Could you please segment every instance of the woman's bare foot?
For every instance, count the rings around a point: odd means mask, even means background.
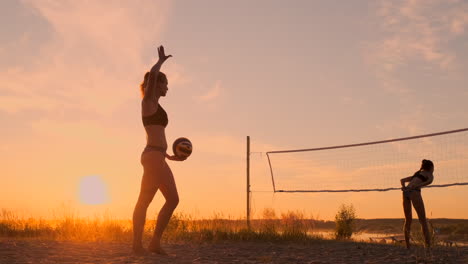
[[[144,249],[142,245],[133,245],[132,250],[134,254],[139,255],[144,255],[148,254],[148,252],[145,248]]]
[[[150,243],[150,245],[148,247],[148,251],[151,252],[162,255],[168,255],[161,247],[159,243]]]

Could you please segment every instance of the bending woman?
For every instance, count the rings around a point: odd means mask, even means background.
[[[165,133],[165,128],[168,123],[168,118],[166,113],[159,103],[160,97],[164,97],[168,90],[168,81],[166,75],[159,71],[162,65],[171,55],[166,56],[163,48],[161,45],[158,49],[159,59],[149,72],[145,74],[143,83],[140,86],[143,98],[142,101],[142,117],[143,123],[147,136],[147,144],[141,156],[141,163],[144,169],[139,196],[133,214],[133,250],[136,254],[145,252],[142,243],[142,238],[146,217],[147,208],[153,199],[158,189],[160,190],[166,200],[158,215],[157,222],[153,237],[148,247],[148,251],[160,254],[166,254],[162,248],[160,243],[163,232],[167,225],[172,214],[179,202],[179,198],[176,186],[172,172],[165,159],[182,161],[179,157],[166,155],[167,144]]]
[[[423,159],[420,170],[414,173],[414,175],[406,178],[401,179],[401,183],[403,192],[403,205],[405,217],[404,231],[405,237],[406,247],[410,249],[410,234],[412,218],[412,204],[416,211],[420,222],[425,239],[426,248],[430,248],[430,236],[425,211],[424,203],[421,194],[421,187],[426,186],[432,183],[434,178],[433,174],[434,170],[434,165],[432,161]],[[405,186],[405,182],[409,182],[407,186]]]

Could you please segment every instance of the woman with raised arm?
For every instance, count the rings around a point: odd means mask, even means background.
[[[160,190],[166,200],[158,215],[157,222],[153,237],[148,247],[148,251],[160,254],[166,254],[160,244],[163,231],[166,227],[175,209],[179,202],[179,198],[174,178],[170,168],[165,159],[181,161],[182,159],[175,156],[171,156],[166,153],[167,147],[167,143],[165,133],[165,128],[168,123],[168,119],[167,114],[159,103],[160,98],[166,96],[168,89],[168,81],[166,75],[160,71],[162,64],[172,55],[165,55],[163,45],[158,48],[159,61],[144,75],[144,80],[140,87],[142,95],[142,120],[147,136],[147,144],[141,155],[141,162],[144,171],[142,177],[140,193],[133,214],[133,251],[136,253],[145,253],[142,243],[142,238],[146,217],[147,208],[153,199],[158,189]]]
[[[416,211],[422,228],[425,239],[426,248],[430,248],[430,236],[425,211],[424,203],[421,194],[421,187],[426,186],[432,183],[434,178],[433,174],[434,170],[434,165],[432,161],[423,159],[422,161],[421,168],[412,176],[401,179],[401,182],[403,194],[403,205],[405,217],[404,231],[405,237],[406,247],[410,249],[410,234],[412,218],[412,204]],[[408,185],[404,186],[407,181]]]

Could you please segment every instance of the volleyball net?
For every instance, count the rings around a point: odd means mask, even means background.
[[[360,192],[401,190],[400,179],[411,175],[418,170],[423,159],[428,159],[434,162],[435,167],[433,183],[426,187],[444,187],[468,185],[468,128],[409,137],[353,144],[306,149],[278,150],[266,152],[274,192]]]

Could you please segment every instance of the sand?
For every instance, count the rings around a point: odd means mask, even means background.
[[[307,244],[292,242],[273,243],[269,242],[247,242],[183,243],[166,244],[165,248],[169,255],[163,256],[152,254],[140,256],[131,253],[129,243],[111,242],[95,242],[59,241],[28,239],[0,239],[0,264],[38,263],[59,263],[64,264],[79,263],[128,264],[133,263],[137,264],[156,263],[312,263],[369,263],[468,263],[468,247],[443,247],[434,249],[431,254],[426,254],[422,247],[409,251],[400,246],[363,243],[319,241]]]

